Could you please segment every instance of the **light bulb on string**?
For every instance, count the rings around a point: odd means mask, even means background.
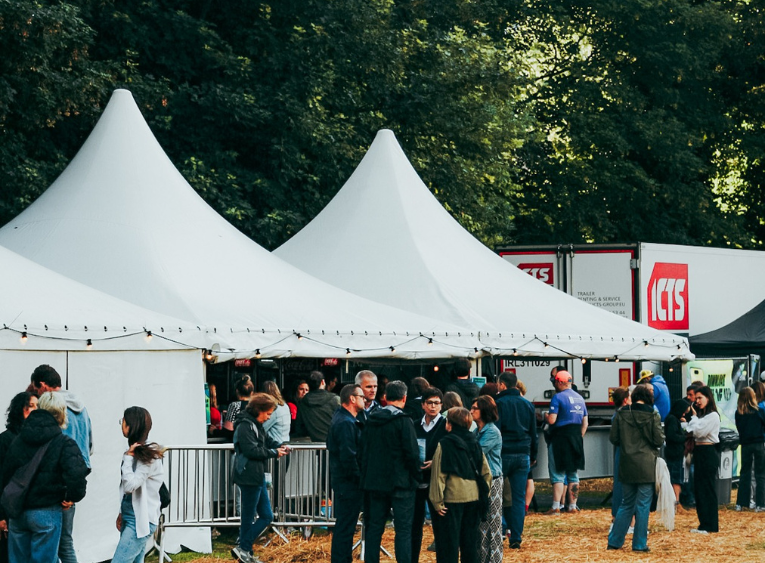
[[[584,358],[581,358],[581,362],[582,364],[586,364],[587,361],[586,358],[582,357]]]
[[[614,360],[617,364],[620,360],[618,356],[615,356],[614,359]]]
[[[351,351],[348,347],[346,350],[346,354],[347,356],[351,356]]]
[[[146,334],[145,338],[147,342],[150,342],[153,336],[152,333],[152,331],[148,330],[147,332],[146,330]]]
[[[93,345],[91,339],[87,339],[86,348],[89,350],[91,350]]]
[[[649,343],[646,339],[644,342],[644,347],[648,347],[649,345]]]
[[[439,371],[439,367],[440,366],[436,365],[433,368],[434,373]]]
[[[28,339],[27,332],[25,331],[23,331],[20,338],[21,344],[26,344],[26,343]]]
[[[395,353],[396,350],[394,346],[390,346],[389,348],[390,348],[391,353]]]
[[[432,338],[428,338],[428,345],[432,345],[433,344],[433,340]]]
[[[255,357],[256,359],[260,359],[261,358],[261,354],[260,349],[257,349],[255,353]]]
[[[513,350],[513,356],[518,356],[518,351],[515,347]]]

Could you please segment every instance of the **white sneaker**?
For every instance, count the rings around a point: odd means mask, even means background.
[[[709,532],[705,530],[695,529],[691,529],[690,532],[693,533],[704,534],[708,534]]]
[[[632,526],[631,525],[628,529],[627,534],[634,534],[634,527]]]
[[[259,560],[249,553],[243,550],[237,546],[231,549],[231,553],[233,557],[242,563],[257,563]]]
[[[742,507],[739,505],[735,505],[734,509],[736,512],[740,512],[742,511]]]

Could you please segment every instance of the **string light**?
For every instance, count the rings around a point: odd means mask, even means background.
[[[517,356],[518,355],[518,351],[515,347],[513,350],[513,356]]]
[[[433,340],[432,338],[428,338],[428,345],[432,345],[433,344]]]
[[[439,367],[440,366],[436,365],[433,368],[434,373],[439,371]]]
[[[395,353],[395,347],[393,346],[391,346],[389,347],[391,352],[394,353]]]
[[[87,342],[86,347],[88,350],[92,349],[93,344],[91,339],[88,339]]]
[[[153,336],[151,331],[149,330],[147,330],[146,333],[146,337],[145,337],[147,342],[151,341],[151,340]]]
[[[22,344],[26,344],[26,343],[28,339],[27,333],[25,330],[23,333],[22,331],[21,337],[20,339]]]
[[[586,358],[582,357],[584,358],[581,358],[581,362],[582,364],[586,364],[587,361]]]
[[[261,358],[261,354],[260,349],[257,349],[255,353],[255,357],[256,359],[260,359]]]
[[[644,347],[648,347],[649,345],[649,343],[646,339],[644,342]]]
[[[300,333],[296,333],[297,338],[298,340],[302,340],[303,338],[301,334]]]
[[[618,356],[615,356],[614,359],[614,360],[617,364],[620,360]]]
[[[545,348],[549,348],[550,345],[548,344],[550,343],[544,342],[544,346]]]

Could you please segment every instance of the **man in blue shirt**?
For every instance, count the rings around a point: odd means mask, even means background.
[[[498,384],[499,394],[495,397],[499,416],[497,424],[502,435],[502,473],[510,483],[512,494],[512,505],[504,514],[510,530],[509,547],[513,549],[520,549],[525,516],[525,501],[526,483],[531,465],[535,462],[537,454],[537,436],[535,410],[532,404],[520,395],[517,385],[517,375],[507,371],[500,374]]]
[[[553,489],[553,505],[548,514],[559,514],[564,505],[564,481],[568,480],[568,511],[574,512],[578,510],[577,503],[579,488],[579,478],[576,471],[585,467],[583,440],[588,424],[588,414],[584,399],[576,392],[572,390],[572,377],[569,372],[561,370],[556,373],[554,381],[557,392],[552,399],[546,421],[552,428],[552,445],[548,459],[548,468]]]
[[[667,383],[661,375],[657,375],[652,371],[647,369],[641,371],[637,384],[648,383],[653,386],[654,398],[654,407],[659,412],[662,423],[669,413],[671,405],[670,397]]]

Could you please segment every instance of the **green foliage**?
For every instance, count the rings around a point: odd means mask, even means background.
[[[128,87],[168,155],[201,196],[232,223],[269,249],[281,244],[317,214],[351,174],[379,129],[392,128],[421,177],[443,204],[468,229],[487,244],[644,241],[760,247],[765,236],[760,210],[763,206],[763,42],[762,0],[713,2],[654,0],[548,3],[537,0],[332,0],[229,1],[183,0],[0,1],[0,225],[21,210],[55,179],[93,126],[114,87]]]

